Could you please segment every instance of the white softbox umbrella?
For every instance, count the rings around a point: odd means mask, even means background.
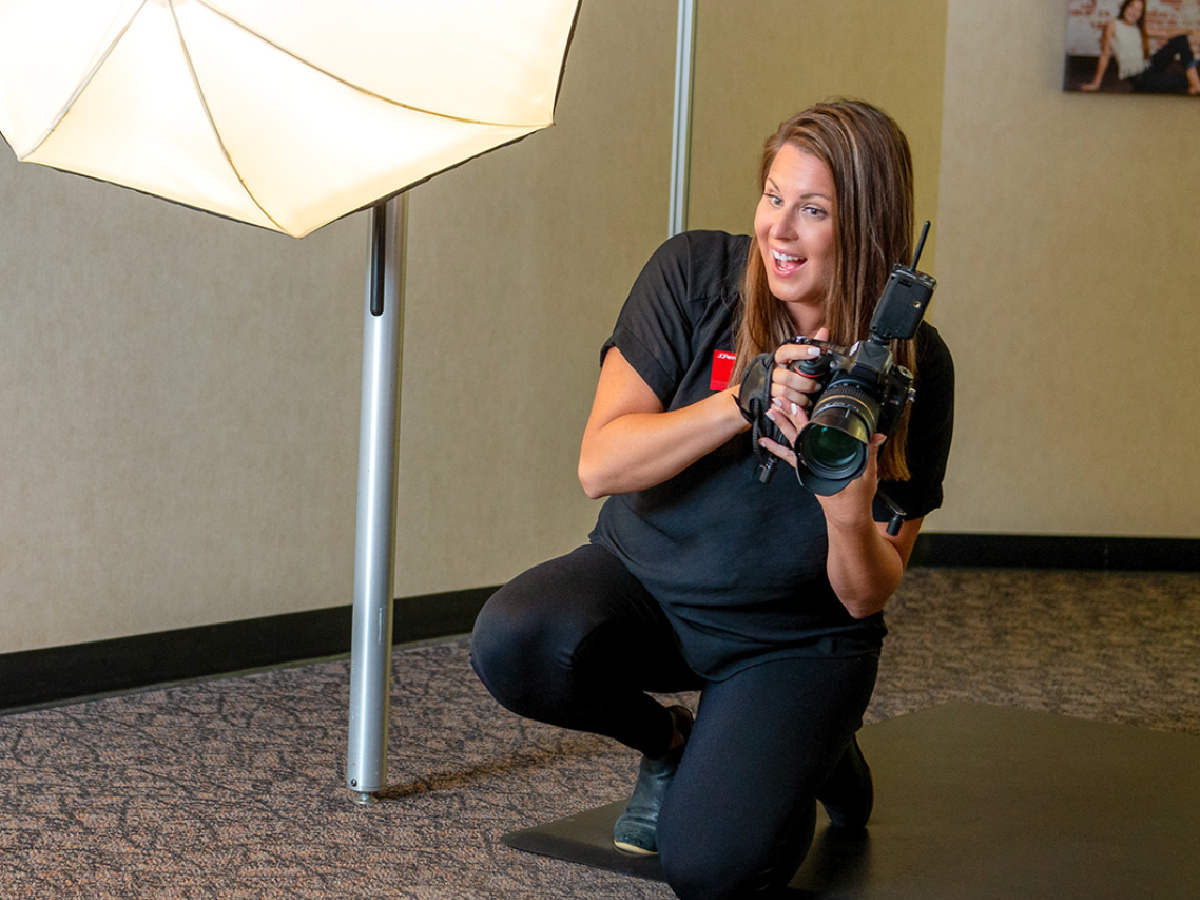
[[[579,0],[0,0],[0,132],[19,159],[101,179],[219,215],[299,237],[355,210],[372,206],[372,259],[364,334],[363,400],[355,570],[348,784],[363,801],[385,785],[395,503],[400,294],[396,247],[403,241],[399,192],[451,167],[550,125]]]
[[[550,125],[577,2],[565,0],[145,0],[0,0],[0,131],[20,160],[77,172],[298,237],[463,161]]]

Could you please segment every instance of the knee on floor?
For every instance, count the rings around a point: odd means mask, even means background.
[[[745,900],[774,897],[779,889],[785,885],[795,870],[795,866],[786,872],[780,872],[761,859],[748,859],[732,852],[701,857],[688,852],[674,853],[669,846],[660,848],[661,860],[667,882],[681,900]]]
[[[661,862],[666,879],[681,900],[745,900],[776,897],[797,871],[811,844],[815,825],[815,808],[810,807],[809,813],[792,822],[783,835],[755,834],[753,828],[724,828],[718,822],[692,823],[682,830],[660,820],[658,838]]]
[[[785,882],[767,881],[740,865],[694,865],[686,867],[669,864],[664,854],[663,867],[667,882],[680,900],[738,900],[774,896],[774,891]]]

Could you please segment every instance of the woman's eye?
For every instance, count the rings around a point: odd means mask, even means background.
[[[772,207],[776,208],[780,208],[783,204],[782,198],[775,194],[767,192],[764,196]]]
[[[811,205],[804,207],[805,214],[811,218],[817,219],[822,218],[826,215],[826,210],[820,207]]]

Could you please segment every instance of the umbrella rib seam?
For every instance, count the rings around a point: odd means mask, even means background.
[[[195,70],[187,44],[179,24],[173,2],[170,8],[181,50],[200,103],[218,146],[227,163],[245,192],[252,202],[275,227],[284,232],[289,231],[271,215],[262,205],[246,182],[233,160],[217,126]]]
[[[118,44],[128,31],[148,0],[144,0],[135,10],[92,67],[86,74],[44,131],[34,144],[17,157],[21,162],[38,150],[49,138],[71,111],[75,103],[83,92],[91,83],[97,72],[112,54]]]
[[[399,108],[418,113],[461,123],[491,127],[510,128],[541,128],[552,123],[512,123],[488,121],[450,114],[412,105],[385,96],[349,81],[309,61],[276,43],[225,12],[212,6],[204,0],[198,0],[199,4],[226,21],[274,49],[318,73],[333,80],[354,91]]]

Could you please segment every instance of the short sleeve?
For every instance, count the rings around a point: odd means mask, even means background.
[[[676,389],[691,362],[691,329],[686,307],[689,295],[690,246],[687,234],[680,234],[661,245],[642,269],[621,310],[612,335],[603,346],[600,356],[601,363],[610,348],[615,346],[654,392],[665,408],[669,408]]]
[[[881,488],[908,518],[919,518],[940,507],[943,501],[943,485],[953,432],[954,368],[950,351],[934,327],[923,322],[917,335],[917,372],[906,447],[906,455],[911,476],[908,481],[882,481]],[[885,505],[876,500],[874,512],[877,521],[886,521],[892,515]]]

